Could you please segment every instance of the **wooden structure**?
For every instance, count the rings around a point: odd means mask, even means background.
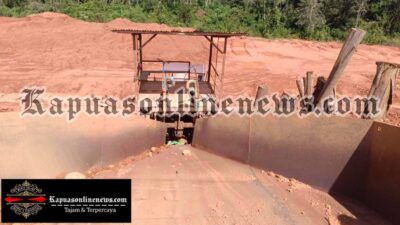
[[[112,32],[132,34],[133,45],[134,67],[136,71],[134,80],[139,82],[139,94],[158,94],[162,92],[163,78],[156,74],[167,74],[174,77],[175,84],[168,91],[171,93],[180,88],[185,87],[187,80],[197,80],[200,94],[211,94],[216,95],[217,90],[220,97],[223,93],[223,84],[228,38],[235,36],[242,36],[246,34],[242,33],[207,32],[195,31],[184,31],[172,30],[168,31],[162,30],[142,30],[120,29]],[[159,59],[143,59],[143,50],[157,35],[173,35],[196,36],[202,36],[210,43],[208,65],[194,64],[190,61],[167,61]],[[222,54],[222,62],[218,64],[219,54]],[[147,68],[146,63],[151,63],[153,68]],[[154,64],[160,64],[154,70]],[[145,35],[148,36],[147,40],[144,40]],[[222,41],[222,47],[219,45]]]
[[[374,111],[369,108],[373,106],[367,104],[365,111],[366,115],[363,116],[364,118],[379,119],[385,116],[389,107],[392,103],[392,99],[394,92],[396,86],[395,85],[396,78],[400,73],[400,64],[391,63],[387,62],[377,62],[377,71],[370,90],[368,94],[368,99],[373,97],[379,100],[377,107],[379,108],[380,112],[378,115],[369,115],[369,112]]]
[[[317,106],[322,106],[322,101],[333,93],[336,86],[344,70],[351,58],[357,47],[361,42],[366,33],[364,30],[358,29],[353,28],[347,38],[331,71],[331,72],[321,92],[317,97],[316,95],[316,100]]]

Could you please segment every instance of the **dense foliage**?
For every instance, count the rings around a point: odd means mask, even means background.
[[[359,27],[369,31],[364,42],[371,43],[400,45],[400,0],[0,0],[0,16],[20,16],[47,11],[60,12],[82,20],[104,22],[120,17],[124,17],[137,22],[154,22],[163,23],[174,26],[187,26],[194,27],[200,30],[215,31],[231,31],[246,32],[251,35],[272,38],[300,38],[318,40],[342,40],[350,27]]]

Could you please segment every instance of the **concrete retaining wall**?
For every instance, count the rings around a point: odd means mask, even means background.
[[[94,166],[104,166],[130,155],[139,153],[154,146],[158,146],[164,144],[166,128],[164,124],[137,117],[127,118],[85,117],[81,116],[72,122],[67,122],[65,117],[59,118],[49,117],[21,118],[15,113],[0,113],[0,178],[53,178],[63,172],[84,171]]]

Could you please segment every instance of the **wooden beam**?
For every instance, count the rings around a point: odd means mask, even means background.
[[[191,73],[190,72],[191,68],[191,64],[189,60],[188,70],[188,72],[187,70],[189,81],[190,79]]]
[[[143,65],[142,62],[142,47],[140,47],[138,51],[139,51],[139,63],[141,70]],[[139,38],[139,46],[142,46],[142,36],[140,33]]]
[[[322,91],[324,86],[325,86],[326,81],[324,77],[323,76],[319,76],[318,75],[317,80],[313,94],[314,98],[315,97],[319,96]]]
[[[307,77],[306,76],[302,78],[303,83],[304,87],[303,86],[304,90],[304,95],[306,95],[307,91],[307,84],[306,86],[307,82]]]
[[[211,37],[211,40],[208,36],[203,36],[217,49],[220,53],[224,53],[223,52],[213,41]]]
[[[218,72],[214,65],[212,63],[211,67],[218,78],[220,75],[218,73]]]
[[[134,81],[139,80],[138,78],[137,63],[137,38],[136,34],[132,34],[133,46],[133,53],[134,69],[136,73],[136,75],[134,77]]]
[[[157,34],[153,34],[143,45],[141,43],[140,47],[141,46],[140,48],[142,49],[153,39],[157,36]]]
[[[309,96],[308,97],[312,95],[313,89],[312,85],[313,83],[313,71],[308,71],[306,74],[306,80],[305,78],[306,83],[304,84],[305,86],[305,96]]]
[[[220,94],[220,96],[222,99],[223,95],[224,89],[223,91],[224,85],[224,81],[225,65],[226,59],[227,43],[228,39],[226,36],[224,39],[224,47],[223,51],[222,68],[221,76],[220,80],[221,78],[221,82],[220,89],[221,89]]]
[[[368,97],[371,97],[377,87],[379,82],[381,79],[383,66],[379,66],[377,63],[377,68],[375,76],[370,89],[368,95]]]
[[[264,97],[267,96],[268,92],[268,90],[267,86],[263,85],[259,85],[257,88],[257,90],[255,100],[253,105],[255,106],[257,105],[259,100]]]
[[[305,95],[304,83],[302,77],[301,79],[297,79],[296,82],[297,87],[299,91],[300,98],[303,98]]]
[[[381,113],[378,115],[363,115],[363,118],[379,119],[385,116],[392,102],[392,97],[394,92],[395,86],[396,77],[400,72],[400,64],[397,64],[385,62],[377,62],[377,71],[370,90],[368,96],[369,98],[374,97],[379,100],[378,107]],[[364,113],[371,112],[372,105],[370,104],[366,106]]]
[[[334,65],[321,93],[316,100],[317,106],[320,106],[322,100],[328,96],[333,92],[335,87],[339,80],[344,70],[351,58],[357,47],[361,42],[366,33],[364,30],[358,29],[353,28],[347,38],[342,48]]]
[[[208,79],[207,79],[210,84],[211,67],[212,63],[212,52],[213,44],[212,46],[213,38],[212,36],[211,38],[209,50],[209,54],[208,69]]]

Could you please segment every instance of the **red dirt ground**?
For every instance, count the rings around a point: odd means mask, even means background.
[[[347,208],[335,198],[322,191],[313,188],[299,181],[268,171],[260,170],[214,154],[185,145],[155,148],[147,151],[140,155],[128,157],[121,161],[103,168],[95,168],[88,171],[86,175],[91,178],[128,178],[134,180],[133,191],[133,202],[134,223],[150,225],[169,224],[241,224],[245,225],[254,224],[290,224],[365,225],[389,225],[374,212],[348,199],[340,199],[346,202]],[[182,154],[186,150],[191,154]]]
[[[88,94],[124,97],[134,93],[132,44],[130,35],[111,33],[111,28],[170,29],[167,25],[134,23],[124,19],[117,19],[108,23],[93,23],[80,21],[63,14],[43,13],[21,18],[0,17],[0,112],[18,110],[19,106],[19,90],[25,86],[46,86],[48,94],[88,95]],[[273,40],[247,37],[231,39],[229,44],[226,69],[225,88],[225,95],[237,95],[242,94],[254,96],[257,85],[264,84],[268,86],[270,93],[291,90],[296,93],[295,79],[312,70],[318,75],[328,75],[341,48],[341,43],[331,42],[318,42],[299,40]],[[361,45],[353,57],[337,87],[338,95],[367,95],[376,69],[375,61],[388,61],[400,64],[400,49],[396,47]],[[206,63],[208,56],[208,43],[204,37],[191,38],[176,36],[161,36],[145,47],[144,58],[153,59],[157,58],[187,60],[197,63]],[[385,121],[400,126],[400,106],[399,83],[396,90],[394,104]]]

